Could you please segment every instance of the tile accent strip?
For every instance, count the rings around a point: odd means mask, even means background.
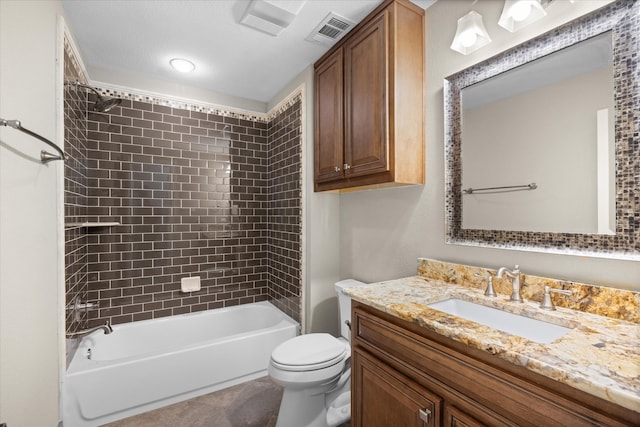
[[[209,103],[205,103],[194,100],[187,100],[171,97],[167,95],[152,92],[95,82],[94,85],[101,95],[105,95],[129,100],[149,103],[153,105],[158,105],[187,110],[246,120],[268,123],[272,121],[282,113],[298,101],[301,96],[302,88],[297,88],[277,105],[268,112],[264,113],[244,110],[226,106],[213,105]]]

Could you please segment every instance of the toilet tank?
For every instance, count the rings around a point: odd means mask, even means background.
[[[365,284],[365,283],[352,279],[348,279],[337,282],[334,286],[338,296],[339,310],[340,335],[350,341],[350,327],[344,323],[347,320],[351,321],[351,298],[342,291],[345,289],[351,287]]]

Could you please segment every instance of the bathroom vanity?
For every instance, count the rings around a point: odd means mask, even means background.
[[[540,310],[538,300],[512,304],[504,293],[493,298],[484,296],[483,289],[418,276],[352,288],[348,293],[352,298],[352,426],[359,426],[560,426],[640,426],[640,352],[638,344],[638,323],[561,308],[554,311]],[[433,303],[452,298],[459,298],[569,328],[563,336],[548,342],[537,342],[428,307]],[[630,292],[632,306],[638,302],[638,294]],[[565,296],[553,296],[558,302]]]

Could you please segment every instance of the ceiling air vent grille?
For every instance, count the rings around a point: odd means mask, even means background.
[[[324,45],[331,45],[344,36],[355,24],[355,23],[332,12],[330,12],[314,29],[305,40]]]
[[[328,25],[324,25],[319,31],[319,33],[332,39],[334,39],[343,31],[339,29]]]
[[[328,21],[327,26],[331,26],[337,28],[338,28],[343,31],[348,29],[352,25],[348,22],[345,22],[344,18],[342,18],[342,20],[335,17],[330,17],[332,18]]]

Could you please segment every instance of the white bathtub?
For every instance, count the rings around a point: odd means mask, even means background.
[[[299,333],[299,324],[267,302],[256,303],[177,316],[113,326],[114,333],[105,336],[100,330],[83,338],[70,364],[63,381],[63,427],[96,426],[214,391],[266,375],[271,353],[276,346]]]

